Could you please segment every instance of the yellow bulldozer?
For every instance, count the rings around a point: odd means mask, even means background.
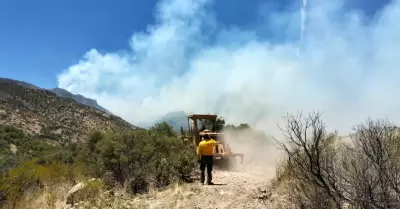
[[[197,147],[202,139],[202,138],[206,132],[210,137],[219,142],[214,151],[214,164],[218,167],[222,169],[230,169],[235,162],[236,164],[236,157],[240,157],[240,162],[242,165],[244,154],[242,153],[236,153],[232,152],[227,139],[224,137],[224,133],[217,129],[217,115],[205,114],[192,114],[187,116],[188,120],[188,135],[185,134],[181,126],[181,137],[184,141],[189,143],[193,143],[194,147]]]

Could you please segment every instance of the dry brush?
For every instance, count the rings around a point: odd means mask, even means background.
[[[400,208],[400,131],[394,124],[385,119],[369,120],[354,127],[355,131],[348,142],[344,141],[335,133],[329,133],[319,113],[312,113],[305,117],[302,113],[295,116],[287,115],[284,119],[285,124],[282,128],[286,141],[277,141],[286,154],[285,159],[278,169],[278,181],[284,183],[292,204],[299,208],[356,208],[379,209]]]

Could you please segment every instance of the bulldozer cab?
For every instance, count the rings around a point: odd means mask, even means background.
[[[209,115],[193,114],[188,116],[188,120],[189,134],[191,137],[195,146],[198,146],[201,140],[205,130],[209,130],[208,134],[217,141],[216,136],[215,127],[216,123],[217,115]]]
[[[188,136],[185,135],[181,126],[182,137],[185,141],[187,140],[191,140],[194,146],[197,147],[202,139],[203,135],[207,133],[210,137],[219,142],[219,143],[215,148],[215,152],[214,159],[225,159],[237,156],[241,157],[241,164],[243,161],[243,153],[233,153],[229,145],[226,141],[224,137],[224,133],[218,132],[217,127],[217,115],[205,114],[193,114],[188,116]]]
[[[188,119],[189,135],[193,143],[193,145],[197,147],[205,134],[207,133],[210,137],[219,142],[220,144],[215,147],[215,151],[216,155],[227,153],[230,153],[230,149],[228,144],[225,143],[224,134],[220,132],[217,131],[216,123],[217,117],[217,115],[201,114],[193,114],[188,116]]]

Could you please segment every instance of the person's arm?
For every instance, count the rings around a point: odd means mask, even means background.
[[[197,155],[196,155],[198,162],[200,160],[201,156],[201,142],[197,147]]]
[[[216,155],[217,154],[216,150],[217,152],[217,145],[222,144],[217,141],[213,139],[212,140],[214,149],[213,147],[213,155]]]

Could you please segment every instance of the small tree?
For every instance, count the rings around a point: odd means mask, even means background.
[[[172,125],[171,127],[167,122],[163,122],[156,124],[150,128],[150,131],[160,134],[170,137],[176,137],[177,135],[173,129]]]
[[[399,208],[400,204],[400,130],[387,120],[374,120],[368,119],[366,123],[356,126],[354,134],[350,136],[352,140],[347,143],[340,141],[336,134],[327,133],[319,113],[314,113],[304,118],[300,113],[298,117],[290,116],[285,117],[285,126],[282,130],[287,141],[279,142],[286,154],[286,160],[282,163],[278,175],[279,179],[286,182],[289,187],[289,193],[293,202],[300,208],[343,208],[344,203],[348,204],[351,208],[380,209]]]
[[[218,132],[222,131],[225,125],[225,120],[221,117],[220,117],[216,119],[215,130],[217,132]]]
[[[356,132],[352,137],[353,145],[350,149],[352,162],[347,167],[349,183],[353,186],[351,200],[353,204],[365,208],[396,208],[400,207],[400,131],[395,125],[385,119],[374,120],[369,119],[364,123],[355,127]]]
[[[294,199],[298,199],[297,204],[302,207],[311,208],[330,208],[332,207],[341,208],[342,202],[345,198],[341,190],[340,176],[335,165],[337,161],[336,155],[337,151],[335,144],[336,134],[327,133],[325,125],[321,119],[319,113],[313,113],[305,118],[301,113],[297,116],[289,116],[284,117],[285,126],[281,129],[284,134],[286,140],[283,142],[276,140],[281,147],[285,152],[287,156],[287,160],[285,164],[285,174],[290,177],[292,181]]]

